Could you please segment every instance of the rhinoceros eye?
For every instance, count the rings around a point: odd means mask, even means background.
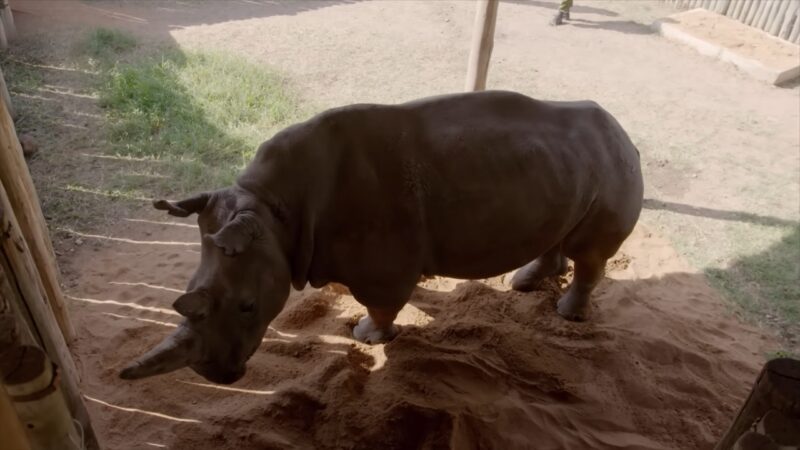
[[[239,308],[240,312],[245,313],[251,313],[255,310],[255,306],[254,302],[244,302],[246,303],[241,303],[239,304]]]

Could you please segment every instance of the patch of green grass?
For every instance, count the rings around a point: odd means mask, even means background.
[[[161,191],[181,192],[219,187],[230,184],[241,169],[251,160],[258,145],[299,116],[297,103],[278,75],[233,56],[211,53],[168,51],[155,58],[147,58],[133,63],[116,65],[108,71],[100,93],[100,104],[107,110],[109,121],[108,136],[113,154],[126,157],[147,158],[166,162],[160,177],[125,177],[116,181],[133,188],[138,183],[147,183]]]
[[[721,290],[743,310],[750,315],[756,317],[769,326],[778,328],[779,334],[794,340],[800,339],[800,263],[800,224],[787,228],[781,240],[766,250],[758,253],[741,257],[726,269],[707,269],[706,273],[710,281]]]
[[[104,28],[98,28],[89,32],[82,44],[82,52],[90,57],[100,61],[108,61],[115,56],[131,50],[136,47],[137,43],[134,37],[122,31]]]
[[[783,358],[791,358],[796,359],[800,357],[800,356],[793,353],[789,351],[783,350],[772,351],[767,353],[766,358],[768,360]]]
[[[31,93],[43,85],[43,78],[41,74],[31,62],[26,62],[16,59],[9,54],[0,53],[0,67],[2,67],[4,78],[11,93]]]

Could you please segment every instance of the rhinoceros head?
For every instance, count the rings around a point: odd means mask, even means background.
[[[157,346],[125,368],[119,375],[125,379],[136,379],[164,373],[188,366],[209,381],[226,384],[233,383],[244,375],[246,362],[257,349],[269,324],[281,310],[288,296],[291,276],[288,262],[276,235],[276,221],[266,206],[244,190],[236,187],[208,193],[204,193],[179,202],[155,201],[154,206],[173,215],[184,217],[197,213],[202,240],[201,261],[187,288],[187,292],[176,299],[172,307],[185,318],[176,331]]]

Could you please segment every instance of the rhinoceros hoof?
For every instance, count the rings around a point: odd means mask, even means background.
[[[514,275],[511,282],[512,289],[522,292],[529,292],[538,289],[542,280],[546,278],[562,275],[567,272],[567,261],[563,256],[559,255],[555,258],[547,259],[543,257],[538,258],[530,263],[519,269]]]
[[[569,321],[584,321],[588,319],[589,313],[589,304],[588,299],[578,296],[571,292],[567,292],[557,303],[557,311],[560,316]]]
[[[374,322],[369,316],[364,316],[353,329],[353,337],[359,341],[368,344],[376,344],[388,342],[395,338],[399,332],[399,327],[393,324],[386,328],[378,328]]]

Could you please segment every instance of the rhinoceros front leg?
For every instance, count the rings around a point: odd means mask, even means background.
[[[367,307],[368,315],[362,318],[353,329],[353,337],[357,340],[364,343],[371,344],[385,343],[392,340],[399,332],[399,327],[393,323],[400,309],[390,308],[373,308]]]

